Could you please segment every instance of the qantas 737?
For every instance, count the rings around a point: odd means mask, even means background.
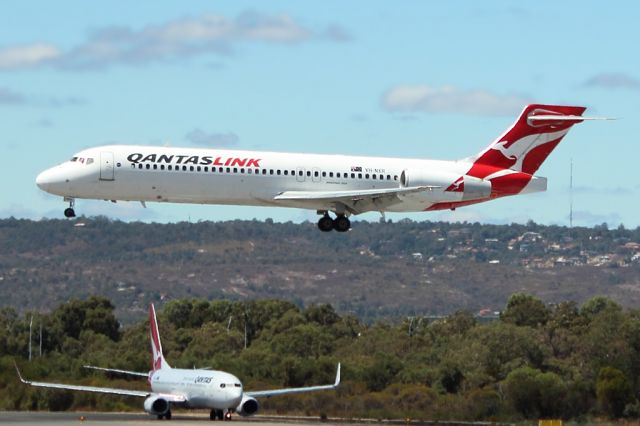
[[[527,105],[514,124],[478,155],[455,161],[331,155],[120,145],[101,146],[84,150],[76,154],[68,161],[40,173],[36,180],[38,187],[47,192],[62,196],[70,205],[64,212],[66,217],[75,217],[74,199],[95,199],[149,202],[216,204],[290,207],[316,210],[321,216],[317,224],[321,231],[347,231],[351,227],[349,216],[371,211],[386,212],[412,212],[451,209],[507,196],[546,191],[547,179],[533,175],[573,125],[594,117],[583,117],[584,106]]]
[[[183,369],[171,368],[164,358],[156,318],[154,306],[150,305],[149,313],[152,362],[150,372],[139,372],[90,366],[84,367],[110,372],[145,377],[149,380],[150,390],[121,389],[32,381],[25,380],[16,366],[19,378],[23,383],[39,387],[102,393],[145,398],[143,406],[146,412],[161,418],[172,419],[171,406],[178,406],[188,408],[209,408],[211,420],[230,420],[233,412],[246,416],[255,415],[259,408],[257,398],[334,389],[340,384],[340,365],[338,363],[335,384],[259,391],[245,391],[240,381],[236,376],[222,371],[198,369]]]

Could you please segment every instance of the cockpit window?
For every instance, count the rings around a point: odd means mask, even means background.
[[[86,165],[89,165],[93,163],[94,161],[94,159],[92,158],[87,158],[86,163]]]
[[[221,388],[225,388],[226,386],[226,384],[225,383],[221,383],[220,386]]]
[[[69,160],[72,162],[73,162],[77,161],[78,157],[73,157]]]

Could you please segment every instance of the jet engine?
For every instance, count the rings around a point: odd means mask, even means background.
[[[144,402],[144,410],[148,413],[154,415],[164,415],[170,410],[170,406],[168,401],[158,396],[149,396]]]
[[[466,175],[455,174],[450,172],[438,172],[406,169],[401,173],[400,180],[401,187],[437,186],[443,191],[435,191],[430,198],[434,198],[430,201],[464,201],[488,198],[491,194],[492,186],[490,181]]]
[[[249,416],[253,415],[258,411],[259,407],[258,401],[254,398],[243,394],[243,397],[240,403],[236,409],[236,412],[242,416]]]

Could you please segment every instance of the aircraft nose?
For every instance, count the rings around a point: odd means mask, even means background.
[[[42,172],[36,177],[36,185],[42,190],[46,192],[48,192],[49,187],[51,182],[51,173],[50,169]]]

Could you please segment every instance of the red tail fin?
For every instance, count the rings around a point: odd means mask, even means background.
[[[150,303],[149,311],[150,333],[151,346],[152,360],[152,371],[154,371],[162,369],[171,368],[164,359],[162,349],[154,305]]]
[[[526,106],[514,124],[488,147],[474,158],[470,159],[473,165],[468,174],[475,177],[484,178],[501,169],[509,169],[533,175],[548,156],[559,143],[573,125],[582,121],[581,116],[586,107],[568,106],[544,105],[533,104]]]

